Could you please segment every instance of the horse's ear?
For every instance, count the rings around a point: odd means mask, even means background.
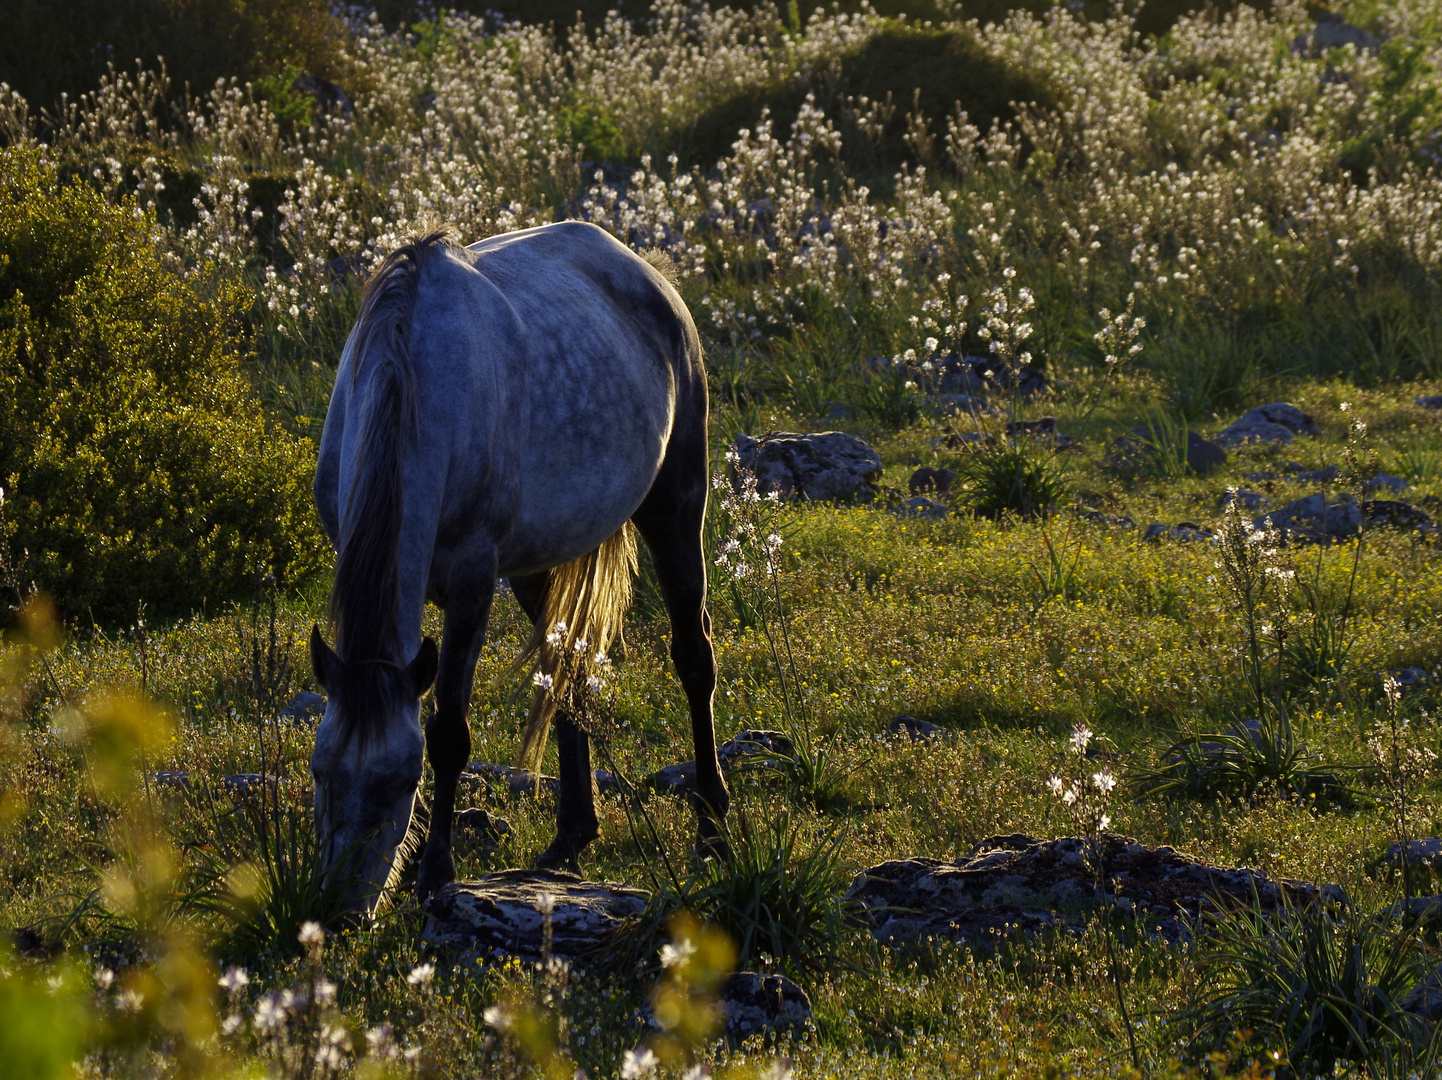
[[[333,695],[333,687],[338,685],[342,662],[335,652],[325,643],[318,626],[313,625],[310,641],[310,652],[313,674],[318,685],[329,694]]]
[[[427,691],[436,677],[438,665],[438,651],[435,642],[427,636],[423,641],[417,654],[404,670],[404,677],[410,687],[414,697],[419,698]]]

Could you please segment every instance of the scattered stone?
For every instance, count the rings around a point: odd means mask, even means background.
[[[510,835],[513,830],[509,821],[479,808],[472,808],[456,812],[454,819],[456,835],[478,846],[492,849],[504,837]]]
[[[318,112],[350,117],[353,113],[353,105],[348,95],[338,84],[307,72],[294,79],[291,86],[292,91],[312,98]]]
[[[1002,410],[982,398],[966,394],[951,393],[929,394],[926,403],[944,415],[966,415],[976,417],[1002,415]]]
[[[937,724],[925,721],[903,714],[895,717],[888,726],[887,733],[895,737],[905,737],[917,742],[931,742],[946,736],[946,729]]]
[[[550,909],[551,954],[579,963],[601,958],[618,935],[646,908],[648,893],[616,884],[591,882],[561,871],[507,870],[487,875],[475,882],[446,884],[423,905],[428,918],[421,937],[424,944],[459,953],[467,960],[515,956],[527,961],[539,961],[543,955],[547,905]]]
[[[593,774],[596,788],[599,793],[606,794],[620,793],[621,784],[618,778],[607,770],[596,769]]]
[[[542,791],[555,794],[559,789],[559,781],[556,777],[542,774],[538,775],[527,770],[499,764],[472,761],[461,775],[460,780],[462,784],[483,784],[488,788],[503,786],[512,796],[533,796]]]
[[[1416,666],[1392,671],[1388,673],[1403,689],[1421,686],[1430,681],[1429,673],[1424,669]]]
[[[1362,508],[1351,498],[1329,505],[1324,494],[1318,493],[1294,501],[1279,509],[1254,518],[1254,527],[1259,531],[1273,525],[1288,541],[1314,541],[1332,536],[1350,535],[1358,531],[1362,522]]]
[[[1260,483],[1277,480],[1279,477],[1277,473],[1270,471],[1261,471],[1257,472],[1243,474],[1243,478],[1249,482]]]
[[[1428,837],[1408,840],[1405,847],[1405,861],[1408,866],[1415,867],[1425,866],[1442,869],[1442,838]],[[1400,868],[1403,864],[1403,846],[1394,842],[1388,847],[1385,858],[1387,863],[1391,866]]]
[[[1057,450],[1072,446],[1072,441],[1058,431],[1055,417],[1048,416],[1032,421],[1009,421],[1006,426],[1006,434],[1010,436],[1024,435],[1034,438],[1043,438],[1051,441]]]
[[[777,491],[782,497],[867,502],[873,498],[882,473],[882,460],[871,447],[855,436],[839,432],[801,434],[775,433],[756,438],[740,433],[735,443],[740,465],[754,472],[761,492]]]
[[[1312,417],[1289,403],[1274,403],[1253,408],[1218,435],[1213,441],[1223,447],[1233,447],[1255,442],[1290,444],[1297,434],[1317,435],[1321,432]]]
[[[795,753],[792,739],[784,732],[760,729],[744,729],[721,744],[716,751],[723,770],[729,771],[734,768],[775,768],[778,758],[793,758]]]
[[[1414,397],[1414,405],[1421,408],[1433,410],[1442,410],[1442,395],[1428,395]]]
[[[158,787],[162,787],[189,790],[191,786],[190,776],[187,770],[162,770],[151,774],[151,780]]]
[[[694,760],[663,767],[648,778],[647,784],[651,789],[665,793],[679,795],[687,793],[695,789],[696,768]]]
[[[279,712],[279,718],[294,724],[314,726],[324,714],[327,698],[314,692],[303,691],[294,695]]]
[[[937,520],[947,517],[951,512],[948,507],[932,499],[918,495],[911,498],[888,511],[897,516],[905,518],[919,518],[931,520]]]
[[[1294,477],[1298,482],[1319,484],[1329,484],[1335,482],[1341,475],[1341,469],[1333,464],[1318,469],[1308,470],[1296,470],[1288,468],[1288,473],[1293,473]]]
[[[1442,918],[1442,896],[1429,895],[1423,896],[1404,897],[1382,909],[1379,914],[1393,919],[1410,921],[1435,920]]]
[[[277,778],[268,774],[254,773],[239,773],[225,776],[222,782],[225,789],[233,795],[248,795],[259,792],[264,788],[268,787],[273,790],[277,783]]]
[[[901,362],[920,384],[928,385],[938,394],[956,394],[976,397],[1011,391],[1014,386],[1023,397],[1047,390],[1047,379],[1041,371],[1030,365],[1022,365],[1015,370],[994,357],[961,356],[954,352],[936,354],[923,361]],[[889,369],[894,362],[882,357],[870,357],[869,362],[873,368]]]
[[[1409,485],[1405,479],[1380,472],[1368,480],[1364,486],[1364,493],[1384,490],[1395,494],[1406,490]]]
[[[720,996],[720,1004],[725,1016],[725,1034],[728,1040],[738,1043],[756,1036],[802,1038],[813,1028],[811,1002],[804,990],[786,976],[774,974],[766,975],[749,972],[736,972],[727,978]]]
[[[1116,529],[1131,529],[1136,527],[1132,517],[1125,515],[1111,515],[1098,510],[1084,510],[1080,513],[1084,520]]]
[[[922,466],[913,473],[908,482],[909,491],[915,495],[930,492],[945,494],[949,491],[956,477],[955,472],[949,469]]]
[[[1188,430],[1186,457],[1188,467],[1195,473],[1206,473],[1226,463],[1229,454],[1218,443],[1202,438],[1196,431]],[[1114,443],[1123,459],[1157,451],[1158,439],[1151,427],[1143,426],[1132,430],[1129,437],[1117,438]]]
[[[1363,501],[1360,505],[1363,522],[1367,528],[1385,525],[1397,528],[1418,530],[1429,533],[1435,532],[1437,528],[1429,514],[1406,501],[1392,500],[1368,499]]]
[[[1180,522],[1174,526],[1168,526],[1162,523],[1153,523],[1148,526],[1143,537],[1144,541],[1156,543],[1166,539],[1186,542],[1211,540],[1213,536],[1212,532],[1195,523],[1189,522]]]
[[[1243,509],[1250,512],[1254,512],[1266,506],[1271,505],[1271,499],[1257,492],[1246,489],[1234,489],[1224,493],[1220,502],[1221,508],[1226,508],[1235,502]]]
[[[951,432],[941,438],[931,441],[932,449],[957,449],[968,448],[995,441],[992,435],[980,432]]]
[[[1398,1006],[1402,1011],[1419,1017],[1428,1021],[1442,1020],[1442,966],[1435,968],[1398,1001]],[[1415,901],[1429,901],[1433,903],[1417,905],[1428,909],[1425,913],[1414,917],[1435,916],[1436,912],[1432,910],[1442,898],[1434,897],[1411,898]]]
[[[1341,15],[1333,13],[1322,13],[1312,31],[1302,33],[1295,38],[1291,47],[1293,52],[1315,58],[1323,56],[1328,50],[1350,45],[1359,52],[1366,51],[1376,52],[1382,42],[1378,37],[1344,20]]]
[[[1150,848],[1119,834],[1107,833],[1100,839],[1103,891],[1098,892],[1087,839],[1071,837],[1043,841],[1021,834],[984,839],[970,854],[952,863],[926,858],[893,861],[868,869],[854,879],[846,898],[863,905],[873,936],[885,944],[902,945],[928,936],[981,945],[999,938],[1058,926],[1083,927],[1090,909],[1113,903],[1142,920],[1145,929],[1173,942],[1187,939],[1200,915],[1221,905],[1275,909],[1285,901],[1295,906],[1319,900],[1346,902],[1340,888],[1273,879],[1258,869],[1217,867],[1165,847]]]

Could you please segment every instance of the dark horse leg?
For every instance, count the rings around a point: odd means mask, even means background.
[[[434,696],[435,708],[425,727],[427,755],[433,771],[435,784],[428,834],[417,877],[417,893],[424,898],[455,878],[452,850],[452,829],[458,778],[470,758],[471,740],[466,715],[471,694],[474,673],[485,632],[494,590],[494,575],[476,580],[466,595],[448,597]]]
[[[599,825],[595,810],[588,735],[567,716],[559,711],[554,720],[559,758],[559,780],[557,832],[552,844],[534,861],[535,868],[578,870],[578,857],[582,850],[599,835]],[[513,593],[533,624],[541,620],[548,579],[546,571],[510,579]]]
[[[706,573],[702,537],[708,485],[704,425],[689,440],[675,433],[664,464],[647,498],[632,519],[648,546],[672,628],[671,656],[687,699],[692,722],[696,775],[694,803],[698,816],[698,851],[703,856],[725,851],[721,825],[731,801],[717,758],[713,716],[713,701],[717,672],[706,604]]]

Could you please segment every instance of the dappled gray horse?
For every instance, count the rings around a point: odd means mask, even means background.
[[[426,752],[434,773],[435,791],[417,883],[424,896],[455,877],[451,845],[456,786],[471,747],[466,713],[496,581],[506,576],[531,620],[541,683],[523,738],[522,764],[537,766],[566,676],[576,678],[617,633],[629,593],[635,548],[629,521],[647,544],[672,625],[672,657],[688,700],[695,744],[700,842],[714,846],[729,800],[716,756],[712,711],[716,672],[705,601],[706,581],[701,535],[708,487],[706,382],[699,340],[691,317],[658,260],[643,260],[592,224],[566,222],[498,236],[462,249],[441,232],[411,241],[392,253],[373,275],[341,359],[322,439],[314,492],[320,517],[338,552],[331,610],[336,649],[313,630],[310,650],[317,680],[330,696],[312,754],[317,828],[327,863],[352,876],[351,906],[371,910],[387,881],[410,823]],[[567,867],[597,834],[588,737],[563,711],[554,717],[561,762],[557,836],[536,865]],[[445,612],[440,651],[420,630],[427,598]],[[435,679],[434,710],[421,733],[420,698]]]

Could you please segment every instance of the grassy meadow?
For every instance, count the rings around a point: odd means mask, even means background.
[[[1120,9],[714,7],[659,0],[645,14],[540,22],[435,12],[406,24],[347,7],[289,53],[200,91],[145,61],[49,102],[0,85],[0,580],[11,614],[0,660],[0,926],[0,1074],[33,1077],[925,1076],[1432,1075],[1438,1025],[1399,1011],[1404,992],[1438,962],[1436,926],[1386,915],[1394,901],[1439,891],[1426,867],[1388,867],[1389,844],[1441,834],[1442,581],[1437,532],[1381,525],[1325,543],[1279,542],[1223,508],[1230,487],[1271,500],[1398,498],[1436,517],[1442,504],[1442,413],[1416,401],[1442,392],[1442,4],[1418,0],[1166,12],[1141,23]],[[886,465],[872,504],[740,503],[720,478],[707,543],[780,536],[776,555],[713,566],[718,737],[749,728],[786,730],[801,750],[793,766],[733,774],[732,859],[696,868],[686,802],[644,789],[647,776],[692,755],[684,698],[669,666],[664,608],[644,560],[596,760],[634,790],[598,799],[602,836],[582,858],[586,876],[655,891],[637,949],[597,972],[456,963],[421,947],[422,914],[402,889],[373,924],[317,936],[304,927],[335,915],[310,845],[309,728],[278,713],[311,680],[304,640],[324,615],[331,556],[309,504],[310,475],[335,365],[369,267],[412,232],[446,221],[466,240],[568,217],[594,221],[634,247],[669,253],[708,351],[716,469],[737,434],[842,430],[866,439]],[[993,834],[1097,835],[1103,813],[1113,831],[1218,863],[1345,889],[1346,908],[1218,922],[1177,946],[1105,912],[1080,931],[1021,937],[995,947],[876,945],[840,898],[857,872],[892,858],[956,859]],[[695,1004],[729,963],[790,975],[811,995],[816,1027],[803,1041],[730,1046],[642,1020],[672,992]],[[511,762],[527,700],[512,663],[530,629],[510,595],[499,597],[469,713],[476,760]],[[462,878],[527,864],[551,839],[555,801],[472,785],[460,798],[511,823],[496,843],[457,846]],[[1321,434],[1233,448],[1225,465],[1198,474],[1178,448],[1276,400],[1300,406]],[[1043,392],[993,391],[994,416],[949,411],[940,372],[951,353],[1045,374]],[[1254,721],[1265,734],[1202,778],[1173,763],[1177,746]],[[940,518],[896,514],[919,466],[955,472]],[[1047,783],[1081,769],[1120,779],[1079,810]],[[1200,525],[1216,540],[1143,539],[1152,523]],[[1008,435],[1006,424],[1048,416],[1068,441]],[[690,934],[701,958],[663,968],[656,948]],[[887,733],[900,713],[941,726],[932,742]],[[1113,440],[1144,426],[1158,448],[1121,454]],[[1379,471],[1407,482],[1396,496],[1362,489]],[[1328,44],[1334,15],[1358,30],[1349,44]],[[301,75],[338,82],[344,103]],[[674,921],[688,907],[710,930]]]

